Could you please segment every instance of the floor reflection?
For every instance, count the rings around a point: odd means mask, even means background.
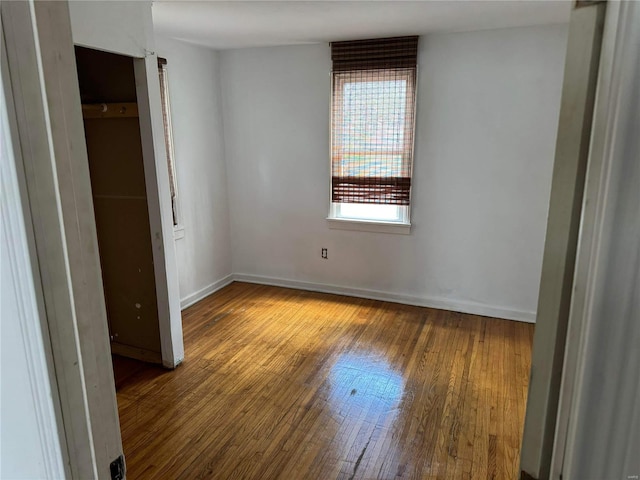
[[[379,439],[396,430],[400,407],[403,398],[405,386],[403,376],[394,370],[385,358],[367,353],[343,353],[334,364],[327,379],[328,387],[328,403],[340,425],[333,444],[336,457],[342,460],[341,474],[353,476],[362,464],[377,461],[376,445]],[[395,442],[387,446],[384,463],[389,462],[393,463],[397,462],[398,451]]]
[[[370,354],[346,353],[340,356],[332,368],[329,377],[330,392],[329,401],[338,411],[344,407],[345,398],[349,400],[349,409],[354,403],[371,408],[371,403],[376,404],[380,409],[395,410],[402,398],[404,390],[404,378],[393,369],[383,356],[374,356]]]

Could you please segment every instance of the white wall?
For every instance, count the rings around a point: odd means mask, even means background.
[[[167,59],[174,147],[178,186],[178,199],[184,233],[184,237],[175,240],[182,306],[192,303],[230,280],[231,270],[231,247],[226,165],[224,159],[224,147],[219,60],[217,52],[174,40],[156,37],[157,54]]]
[[[73,32],[74,43],[84,46],[136,57],[143,57],[146,52],[153,52],[153,29],[151,19],[151,1],[99,1],[75,0],[70,2],[69,6]]]
[[[534,320],[540,275],[568,27],[557,25],[462,33],[428,35],[420,39],[417,124],[411,236],[328,229],[326,219],[329,203],[329,144],[330,52],[327,44],[221,51],[224,100],[223,112],[230,199],[234,273],[255,281],[283,280],[349,288],[351,292],[508,318]],[[320,259],[320,248],[328,247],[328,260]]]

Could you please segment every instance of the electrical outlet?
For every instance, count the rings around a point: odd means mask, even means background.
[[[327,259],[328,257],[328,252],[327,248],[322,248],[321,253],[321,255],[323,259]]]

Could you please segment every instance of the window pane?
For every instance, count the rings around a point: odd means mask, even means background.
[[[409,205],[410,198],[415,97],[415,68],[389,68],[381,69],[333,72],[332,117],[332,202],[339,203]]]
[[[343,203],[339,205],[339,217],[357,219],[379,220],[386,221],[396,221],[400,220],[400,207],[395,205],[367,204]]]
[[[406,107],[407,80],[402,79],[386,81],[354,81],[344,84],[342,139],[343,153],[361,153],[402,151],[404,138]]]
[[[331,43],[332,71],[331,119],[331,215],[340,218],[366,219],[408,224],[411,193],[417,64],[418,36],[411,36],[336,42]]]
[[[403,155],[381,154],[374,155],[362,153],[360,154],[344,154],[340,160],[341,176],[354,176],[391,177],[402,168]]]

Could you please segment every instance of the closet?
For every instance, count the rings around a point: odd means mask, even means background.
[[[81,47],[75,47],[92,192],[106,307],[113,354],[153,363],[161,363],[159,320],[148,206],[137,103],[133,58]]]

